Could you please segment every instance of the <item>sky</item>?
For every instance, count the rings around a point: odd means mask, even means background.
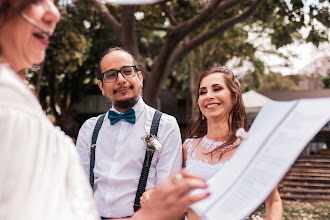
[[[277,51],[289,56],[289,60],[287,61],[278,57],[274,56],[266,56],[260,52],[255,55],[258,57],[271,67],[268,70],[281,73],[284,75],[295,74],[303,72],[303,68],[313,65],[316,61],[322,57],[330,57],[330,45],[329,41],[322,43],[317,47],[311,43],[304,43],[296,41],[292,44],[281,48]],[[319,7],[329,7],[329,1],[325,1],[319,5],[317,0],[304,0],[305,25],[310,21],[309,12],[309,5],[315,5]],[[301,28],[300,33],[304,39],[309,35],[310,28]],[[313,19],[313,23],[318,23],[315,25],[320,27],[324,25],[322,25],[314,20]],[[328,36],[330,40],[330,30],[328,30]],[[285,62],[289,64],[289,66],[284,66]],[[269,44],[271,42],[266,42]]]
[[[283,75],[287,75],[300,73],[304,72],[303,69],[307,66],[313,66],[317,60],[323,57],[330,57],[330,43],[326,42],[321,44],[317,47],[311,43],[300,43],[296,42],[292,44],[279,49],[280,52],[289,56],[288,62],[285,60],[277,56],[264,55],[261,53],[257,53],[256,56],[263,60],[269,67],[269,70],[275,72],[279,72]],[[287,62],[290,66],[284,66]]]
[[[278,51],[288,56],[288,60],[287,60],[276,55],[273,55],[262,52],[272,47],[268,38],[260,38],[258,39],[254,39],[254,43],[258,45],[259,51],[256,52],[256,56],[263,61],[266,67],[266,73],[270,72],[278,72],[283,75],[300,74],[308,73],[316,68],[320,68],[320,63],[318,62],[322,57],[326,57],[329,61],[327,68],[330,68],[330,43],[326,42],[322,43],[317,47],[311,43],[306,43],[296,42],[292,44],[280,48]],[[226,67],[233,70],[234,73],[240,78],[244,76],[247,72],[254,69],[253,65],[247,61],[243,61],[242,67],[240,64],[241,60],[235,57],[226,63]]]

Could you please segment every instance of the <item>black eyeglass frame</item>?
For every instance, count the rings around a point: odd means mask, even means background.
[[[136,74],[138,70],[136,66],[134,65],[132,66],[124,66],[119,70],[111,69],[106,71],[102,73],[101,72],[102,77],[106,83],[110,83],[115,82],[118,78],[118,74],[121,73],[121,75],[125,78],[133,78]],[[104,77],[104,73],[105,74],[109,72],[111,71],[116,71],[117,75],[116,74],[116,79],[110,82],[106,81]],[[126,68],[128,67],[132,67],[134,70],[134,75],[128,77],[123,75],[122,71],[125,67]]]

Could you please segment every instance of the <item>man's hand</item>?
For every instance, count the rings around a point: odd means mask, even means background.
[[[152,195],[142,208],[132,219],[137,220],[171,220],[180,219],[189,206],[194,203],[208,197],[210,193],[203,193],[195,195],[191,195],[190,191],[194,189],[201,188],[206,189],[207,187],[206,183],[198,176],[186,170],[182,170],[172,175],[166,180],[157,186],[157,187],[152,193]]]
[[[157,188],[150,188],[148,189],[144,192],[140,198],[140,203],[142,209],[144,207],[146,202],[150,199],[152,194],[155,190]]]

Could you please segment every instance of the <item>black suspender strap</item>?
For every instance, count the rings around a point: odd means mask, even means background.
[[[90,161],[90,177],[89,181],[92,188],[93,190],[94,184],[94,174],[93,170],[95,165],[95,156],[96,142],[98,135],[100,129],[104,120],[106,113],[103,113],[98,119],[93,131],[93,134],[91,144]]]
[[[149,159],[147,162],[147,150],[146,152],[145,158],[144,160],[138,187],[134,203],[134,211],[135,211],[139,210],[140,206],[140,198],[145,191],[147,181],[150,167],[154,152],[150,153]],[[152,124],[150,130],[150,134],[156,137],[157,136],[160,119],[162,114],[160,111],[156,110],[153,117]],[[148,166],[147,164],[148,161]]]

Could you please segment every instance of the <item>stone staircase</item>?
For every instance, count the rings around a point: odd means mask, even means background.
[[[284,200],[314,201],[330,201],[330,155],[313,155],[309,156],[300,156],[294,164],[287,173],[278,186],[281,197]]]

